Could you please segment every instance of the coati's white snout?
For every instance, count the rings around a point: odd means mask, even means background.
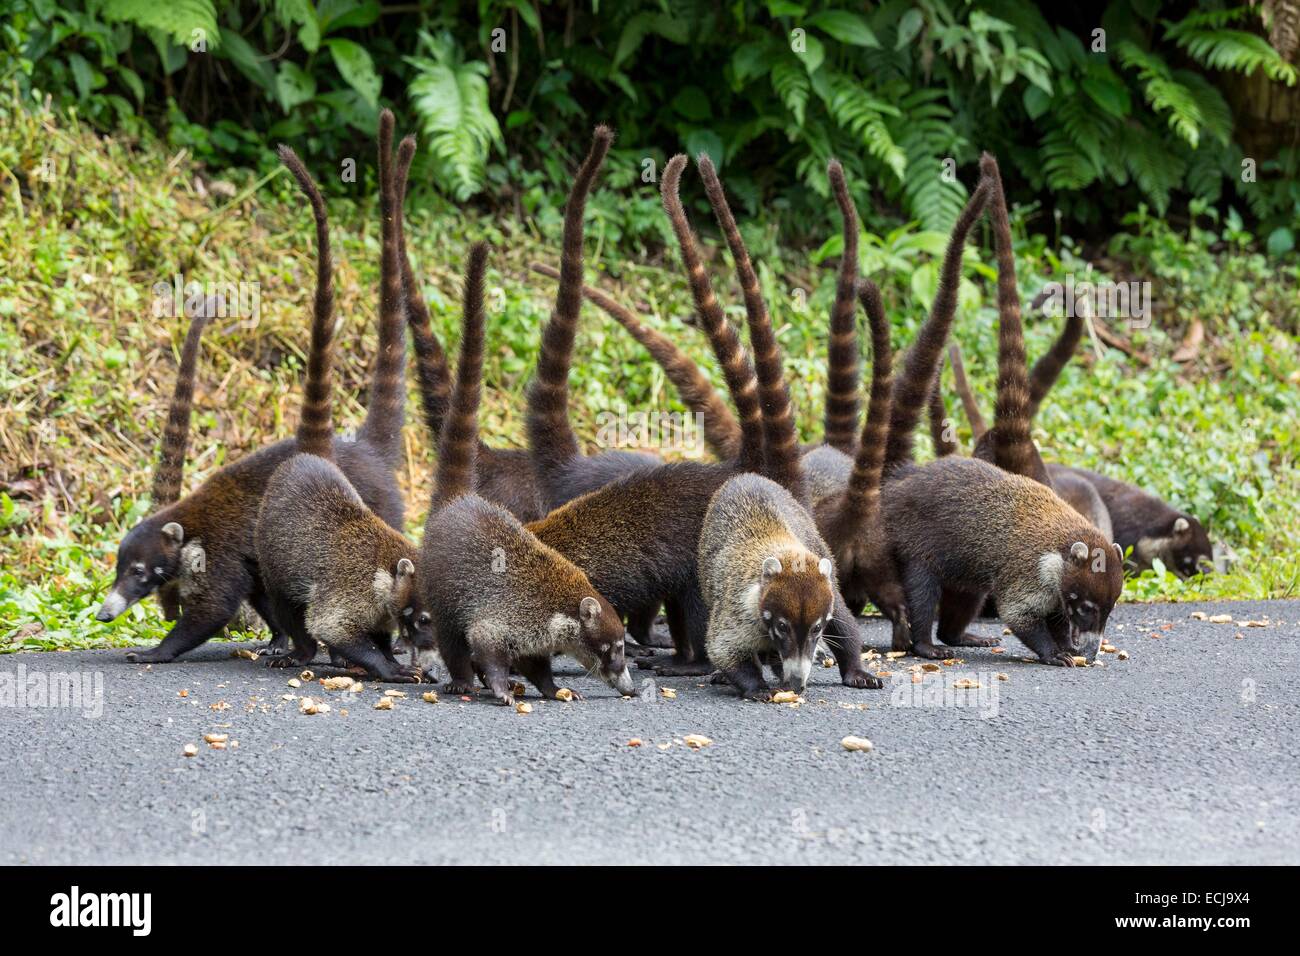
[[[134,602],[130,602],[116,590],[109,592],[96,615],[96,619],[101,622],[110,622],[119,616]]]

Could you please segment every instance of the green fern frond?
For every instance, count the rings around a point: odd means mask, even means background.
[[[1158,113],[1168,113],[1168,123],[1178,136],[1194,148],[1198,145],[1201,127],[1206,122],[1195,94],[1175,79],[1167,64],[1157,55],[1143,50],[1131,41],[1124,41],[1117,47],[1121,62],[1127,67],[1136,70],[1142,85],[1143,94],[1149,105]]]
[[[1191,22],[1194,18],[1190,18],[1169,27],[1166,33],[1167,38],[1172,39],[1195,60],[1205,66],[1215,69],[1229,70],[1249,75],[1259,68],[1272,80],[1282,82],[1289,86],[1296,85],[1297,69],[1289,63],[1261,37],[1244,31],[1219,28],[1206,28]]]
[[[487,68],[482,62],[464,62],[453,38],[445,33],[434,39],[422,33],[422,45],[431,55],[405,58],[418,71],[409,88],[412,105],[420,118],[424,142],[432,157],[438,178],[458,201],[464,201],[482,189],[485,181],[486,160],[491,146],[502,144],[501,131],[488,103]]]
[[[169,0],[165,3],[159,3],[154,0],[107,0],[103,8],[104,18],[111,22],[125,22],[142,29],[156,31],[178,45],[187,46],[193,41],[195,30],[201,30],[210,49],[220,46],[220,33],[216,20],[216,12],[212,0]]]
[[[1164,138],[1137,124],[1127,124],[1122,136],[1117,139],[1115,146],[1138,187],[1148,196],[1159,213],[1163,214],[1168,207],[1171,191],[1180,185],[1186,170],[1186,164],[1182,157],[1171,151]]]
[[[1056,128],[1048,131],[1043,137],[1040,149],[1043,170],[1048,186],[1054,191],[1076,191],[1091,185],[1098,177],[1099,170],[1087,154],[1079,149],[1076,143],[1063,128]]]
[[[851,134],[869,153],[890,168],[898,179],[902,180],[907,167],[907,156],[895,142],[885,121],[886,116],[895,117],[900,115],[899,109],[867,93],[857,80],[841,74],[833,74],[826,80],[823,99],[832,118],[842,129]]]
[[[793,114],[797,124],[803,127],[811,86],[809,76],[803,65],[794,56],[784,57],[773,65],[770,75],[771,82],[774,90],[786,107]]]
[[[896,135],[898,145],[906,155],[909,174],[903,181],[903,196],[909,215],[922,223],[925,229],[943,232],[950,230],[966,201],[967,191],[958,179],[944,175],[947,169],[944,164],[968,146],[965,140],[954,131],[952,111],[945,101],[946,92],[936,89],[924,89],[904,97],[900,102],[901,116],[890,124]]]

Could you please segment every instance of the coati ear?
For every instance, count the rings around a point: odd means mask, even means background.
[[[412,561],[406,558],[402,558],[397,562],[396,569],[396,576],[399,578],[407,577],[414,574],[415,569]]]
[[[599,619],[601,612],[600,604],[595,598],[588,596],[582,598],[579,605],[579,618],[582,623],[590,625]]]
[[[822,558],[818,564],[819,573],[828,579],[831,579],[833,570],[833,562],[828,558]]]
[[[766,584],[775,576],[782,572],[782,565],[779,559],[773,556],[769,556],[764,561],[762,566],[761,575],[762,583]]]
[[[1071,559],[1077,564],[1081,565],[1086,563],[1090,552],[1087,544],[1081,541],[1077,541],[1071,546],[1070,553]]]
[[[1180,536],[1186,534],[1190,529],[1190,524],[1185,517],[1180,516],[1175,521],[1173,525],[1173,533]]]
[[[1120,562],[1121,568],[1123,564],[1123,549],[1117,542],[1113,542],[1112,545],[1117,555]]]
[[[184,538],[184,532],[182,526],[176,522],[167,522],[161,530],[162,535],[177,544],[183,543]]]

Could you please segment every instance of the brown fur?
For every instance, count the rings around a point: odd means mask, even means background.
[[[853,454],[859,416],[859,379],[860,375],[856,323],[856,305],[859,247],[858,215],[847,186],[841,164],[833,159],[828,166],[828,175],[842,218],[843,250],[837,277],[835,300],[830,321],[823,442],[847,454]]]
[[[471,247],[464,289],[464,332],[461,343],[456,383],[451,402],[452,414],[444,425],[440,440],[433,508],[440,508],[456,498],[473,492],[478,433],[477,423],[484,344],[484,312],[483,289],[488,248],[486,243],[478,242]]]
[[[182,487],[183,469],[188,446],[189,428],[192,412],[197,360],[202,332],[210,316],[215,313],[208,308],[209,302],[205,302],[200,314],[192,318],[184,342],[165,428],[160,441],[159,460],[154,473],[151,495],[151,509],[156,510],[178,500]]]

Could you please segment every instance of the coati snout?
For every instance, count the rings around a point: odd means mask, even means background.
[[[592,656],[599,676],[608,685],[624,695],[635,695],[635,687],[626,664],[624,639],[625,629],[622,618],[602,595],[585,596],[580,600],[577,615],[580,631],[580,647]],[[592,662],[583,660],[585,666],[592,666]]]
[[[177,576],[180,571],[184,533],[182,526],[173,520],[159,527],[157,522],[146,519],[131,530],[118,548],[114,584],[96,615],[98,622],[111,622],[131,606]]]
[[[779,653],[782,663],[782,682],[791,689],[801,691],[805,688],[813,665],[816,649],[826,625],[832,616],[834,604],[832,584],[833,564],[829,558],[821,558],[814,567],[810,561],[792,563],[789,569],[784,568],[779,558],[770,556],[764,559],[761,571],[759,609],[770,640]]]
[[[1167,565],[1180,577],[1184,578],[1204,573],[1211,573],[1215,571],[1214,556],[1214,548],[1203,526],[1194,517],[1181,515],[1176,518],[1171,527],[1170,542]]]
[[[1061,604],[1059,612],[1048,617],[1048,627],[1059,650],[1071,657],[1081,656],[1091,663],[1097,655],[1109,614],[1120,595],[1123,586],[1122,555],[1117,544],[1108,549],[1091,549],[1084,541],[1075,541],[1063,557],[1059,589]]]
[[[414,651],[426,651],[437,649],[431,614],[424,602],[421,589],[416,586],[414,562],[407,558],[400,558],[396,564],[393,574],[393,605],[399,625],[400,636],[405,645]]]

